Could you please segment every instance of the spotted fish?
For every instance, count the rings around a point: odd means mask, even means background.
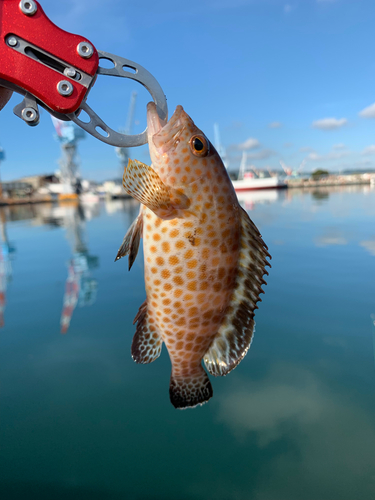
[[[248,351],[254,331],[254,315],[262,285],[269,254],[257,228],[239,204],[231,182],[220,157],[212,145],[179,105],[168,123],[160,121],[154,103],[149,103],[147,109],[148,138],[152,167],[131,159],[124,171],[123,185],[126,192],[141,203],[140,214],[129,229],[115,260],[129,254],[129,270],[137,254],[141,236],[144,248],[146,299],[135,318],[136,330],[131,349],[133,359],[138,363],[150,363],[160,355],[164,342],[171,360],[170,400],[176,408],[194,407],[209,400],[213,393],[211,384],[202,364],[202,358],[209,373],[215,376],[226,375],[238,365]]]

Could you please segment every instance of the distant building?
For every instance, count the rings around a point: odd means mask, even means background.
[[[36,192],[39,188],[44,187],[50,184],[56,184],[60,183],[60,179],[54,174],[47,174],[43,175],[38,175],[23,177],[18,181],[27,183],[31,185]]]
[[[30,196],[33,194],[34,190],[33,186],[29,183],[21,181],[14,181],[10,182],[2,182],[2,198],[21,198]]]

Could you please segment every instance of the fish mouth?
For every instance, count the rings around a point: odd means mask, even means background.
[[[148,138],[149,146],[153,145],[158,149],[160,153],[164,153],[170,149],[175,143],[182,131],[184,127],[182,120],[183,116],[185,113],[182,106],[178,105],[170,120],[166,123],[165,121],[161,120],[157,112],[156,106],[154,102],[150,102],[147,106],[147,116]]]

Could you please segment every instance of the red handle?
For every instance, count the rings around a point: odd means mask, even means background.
[[[10,35],[14,35],[39,48],[60,60],[68,66],[95,78],[99,63],[97,51],[93,45],[81,36],[69,33],[59,28],[49,20],[39,3],[35,1],[36,12],[31,15],[23,13],[19,0],[0,0],[0,78],[12,83],[33,95],[51,109],[62,114],[74,113],[80,106],[87,92],[88,88],[72,78],[16,50],[8,45],[6,41]],[[80,56],[77,50],[78,45],[83,42],[89,43],[93,49],[92,55],[88,58]],[[61,95],[58,90],[58,84],[63,80],[69,81],[74,88],[70,95]],[[31,4],[26,2],[27,7]]]

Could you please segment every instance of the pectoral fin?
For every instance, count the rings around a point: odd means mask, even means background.
[[[123,179],[123,187],[128,194],[154,212],[158,217],[168,220],[176,217],[179,209],[187,209],[190,203],[186,196],[172,188],[170,188],[164,184],[156,172],[149,166],[137,160],[129,160],[128,165],[125,169]]]

